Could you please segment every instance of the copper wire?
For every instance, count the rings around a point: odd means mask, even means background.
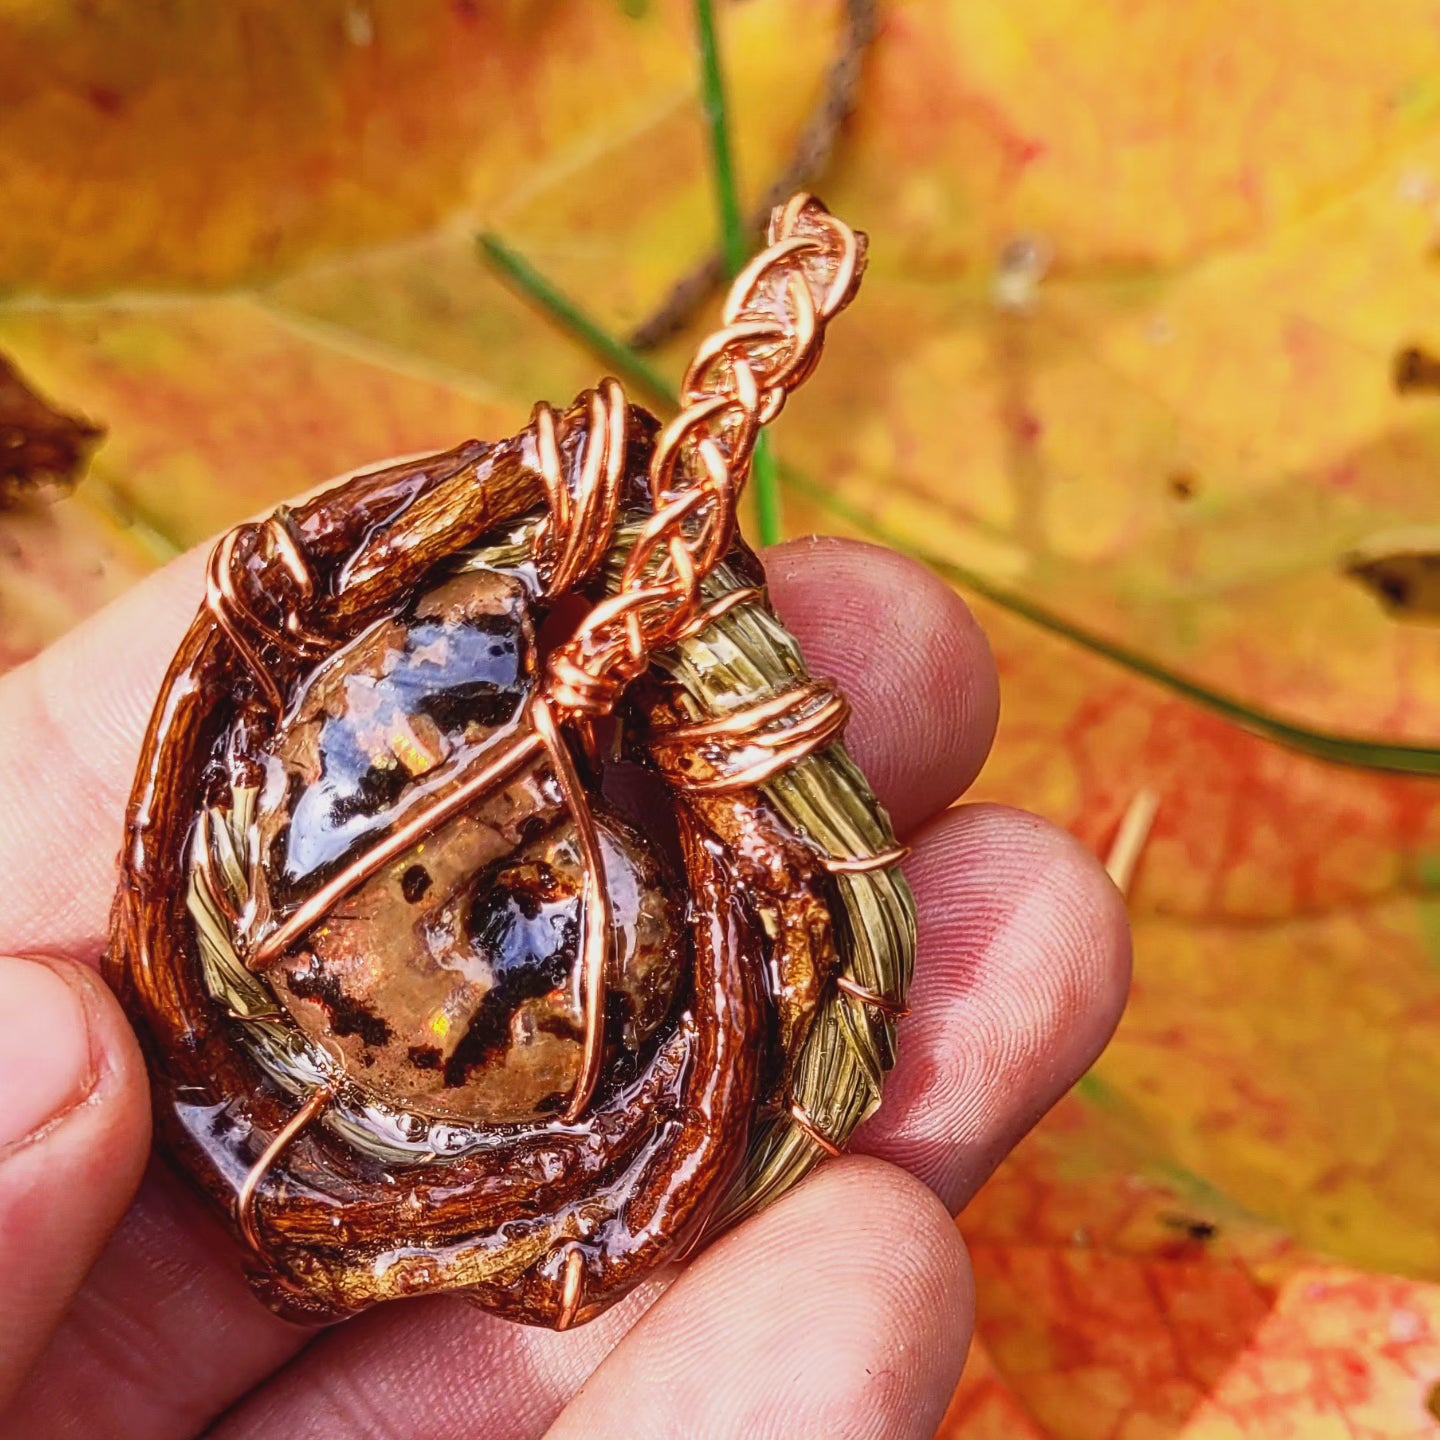
[[[868,856],[822,856],[821,864],[826,871],[835,875],[853,875],[874,873],[898,865],[910,854],[910,846],[899,846]]]
[[[581,913],[581,980],[584,1035],[580,1074],[562,1119],[572,1123],[582,1115],[597,1086],[603,1062],[606,981],[615,940],[604,855],[588,800],[549,702],[542,696],[535,698],[530,710],[533,727],[543,742],[574,823],[584,863],[584,902]]]
[[[235,554],[245,530],[241,528],[225,533],[210,556],[206,584],[206,604],[216,622],[244,663],[247,670],[261,691],[269,708],[277,714],[284,709],[284,697],[263,656],[250,640],[249,626],[241,623],[241,615],[253,623],[254,617],[241,599],[235,579]]]
[[[852,999],[866,1006],[870,1006],[893,1018],[902,1018],[909,1014],[909,1008],[903,1001],[883,995],[864,986],[844,974],[835,974],[834,981],[837,989]]]
[[[761,785],[839,737],[850,713],[846,700],[826,682],[815,681],[717,718],[681,724],[654,732],[650,753],[672,784],[691,793],[728,793]],[[710,773],[696,773],[695,758],[699,755]]]
[[[772,215],[769,247],[747,266],[732,286],[724,311],[725,329],[702,345],[681,389],[685,408],[661,433],[649,463],[653,514],[634,543],[612,602],[594,608],[552,662],[550,695],[563,716],[599,705],[612,708],[623,688],[647,667],[650,652],[684,634],[701,610],[699,587],[727,551],[734,533],[737,503],[760,426],[778,414],[787,393],[814,368],[827,322],[850,300],[858,274],[860,247],[857,235],[808,196],[798,195]],[[589,683],[577,682],[576,671],[585,672]]]
[[[697,612],[693,617],[675,636],[677,642],[695,637],[731,611],[741,606],[758,602],[764,598],[764,591],[759,587],[744,587],[730,591]]]
[[[355,858],[327,883],[309,897],[255,946],[246,963],[252,971],[264,970],[288,950],[345,897],[386,866],[538,757],[545,745],[535,730],[518,730],[499,743],[495,752],[485,752],[453,789],[444,792],[417,810],[373,847]]]
[[[251,572],[249,558],[241,552],[242,542],[249,541],[264,564],[277,563],[301,604],[310,602],[317,591],[313,572],[296,536],[291,531],[288,512],[280,510],[259,525],[246,523],[224,534],[212,552],[207,572],[206,604],[213,618],[239,655],[272,712],[278,715],[284,708],[284,696],[262,649],[269,644],[294,657],[324,653],[334,642],[305,624],[298,604],[263,590],[263,581]],[[250,592],[257,586],[281,610],[278,627],[258,614]]]
[[[835,692],[823,681],[812,681],[807,684],[754,703],[748,707],[702,721],[688,722],[669,728],[662,732],[667,740],[690,743],[712,738],[743,736],[747,737],[770,723],[784,719],[814,700],[824,700]]]
[[[622,387],[609,377],[589,397],[588,422],[583,440],[584,457],[573,493],[568,482],[559,446],[555,412],[544,402],[536,406],[531,419],[536,433],[537,464],[547,496],[547,513],[535,530],[534,550],[545,576],[546,592],[553,594],[567,593],[596,568],[608,552],[618,516],[624,470],[628,407]]]
[[[555,1323],[555,1329],[562,1332],[571,1328],[583,1303],[585,1270],[584,1254],[578,1246],[571,1245],[567,1250],[565,1258],[559,1307]]]
[[[256,1205],[259,1190],[266,1176],[281,1156],[295,1140],[324,1110],[334,1100],[334,1091],[327,1085],[313,1091],[302,1106],[272,1139],[248,1173],[237,1195],[236,1202],[237,1225],[243,1237],[254,1250],[263,1253],[263,1238],[259,1232]]]
[[[798,1101],[792,1098],[788,1107],[788,1114],[797,1127],[819,1148],[832,1157],[837,1158],[845,1154],[842,1149],[820,1131],[808,1113]]]

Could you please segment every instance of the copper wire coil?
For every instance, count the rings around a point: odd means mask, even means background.
[[[725,793],[758,786],[838,738],[848,718],[850,706],[828,682],[817,681],[760,701],[718,719],[679,725],[655,732],[651,742],[651,755],[673,785],[692,793]]]

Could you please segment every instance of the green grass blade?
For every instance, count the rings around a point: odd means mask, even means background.
[[[1251,733],[1333,764],[1413,775],[1440,776],[1440,749],[1328,732],[1298,724],[1193,681],[1143,655],[1080,627],[1035,601],[998,586],[980,574],[902,540],[835,497],[827,489],[791,467],[781,465],[780,478],[789,487],[873,539],[910,554],[958,586],[979,595],[1006,610],[1126,670],[1178,694]]]
[[[730,132],[728,105],[712,0],[695,0],[695,18],[700,50],[702,102],[709,135],[712,172],[720,223],[721,246],[730,275],[738,274],[748,259],[748,244],[740,204]],[[751,466],[757,509],[757,527],[762,545],[777,543],[783,536],[782,504],[775,460],[766,433],[758,436]]]
[[[720,223],[720,238],[727,269],[731,276],[739,273],[747,259],[747,244],[739,202],[730,132],[724,79],[711,0],[695,0],[695,18],[700,52],[702,101],[709,137],[712,172]]]

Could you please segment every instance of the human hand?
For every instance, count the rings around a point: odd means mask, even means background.
[[[298,1330],[263,1310],[243,1282],[240,1252],[179,1180],[159,1166],[143,1179],[150,1135],[145,1073],[132,1032],[93,969],[103,948],[122,813],[150,703],[202,590],[203,555],[186,556],[0,683],[0,877],[0,1050],[0,1440],[102,1435],[112,1440],[238,1440],[479,1436],[906,1437],[929,1440],[957,1380],[972,1326],[972,1278],[952,1219],[1014,1143],[1087,1067],[1114,1028],[1128,983],[1129,941],[1123,906],[1098,864],[1070,838],[1038,819],[988,805],[949,810],[983,763],[997,718],[997,677],[985,640],[959,598],[920,565],[873,547],[821,539],[789,543],[766,555],[772,598],[816,674],[836,678],[855,708],[847,742],[913,853],[904,866],[920,909],[918,966],[882,1111],[857,1134],[853,1156],[830,1162],[780,1202],[583,1328],[564,1334],[515,1326],[448,1298],[388,1306],[325,1332]]]

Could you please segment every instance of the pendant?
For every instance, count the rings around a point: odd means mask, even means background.
[[[106,972],[139,1031],[151,1070],[159,1144],[229,1222],[261,1298],[292,1319],[327,1321],[393,1298],[456,1291],[499,1315],[560,1329],[593,1317],[640,1280],[793,1186],[877,1107],[914,958],[915,915],[889,822],[840,742],[848,706],[832,685],[814,677],[767,602],[761,565],[736,534],[736,508],[757,435],[816,364],[827,324],[855,294],[865,240],[804,195],[772,216],[768,247],[734,282],[721,329],[702,345],[684,380],[682,414],[663,428],[608,379],[561,414],[541,403],[520,434],[365,474],[224,536],[212,554],[205,601],[172,662],[150,724],[128,813]]]

